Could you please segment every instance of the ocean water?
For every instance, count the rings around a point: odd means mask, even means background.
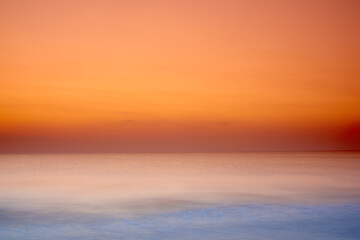
[[[223,153],[139,154],[82,154],[0,155],[0,240],[77,240],[114,239],[159,240],[163,239],[180,240],[190,239],[225,240],[259,240],[272,239],[301,240],[305,239],[328,240],[360,240],[360,152],[304,152],[302,153]]]

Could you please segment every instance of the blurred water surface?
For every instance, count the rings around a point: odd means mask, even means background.
[[[306,152],[304,153],[228,153],[132,154],[84,154],[0,155],[0,239],[8,240],[47,239],[176,239],[295,239],[360,239],[360,152]]]

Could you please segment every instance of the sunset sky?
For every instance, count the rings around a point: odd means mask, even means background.
[[[360,150],[360,2],[355,0],[126,0],[0,0],[0,153],[52,152],[187,152],[252,151],[352,150]]]

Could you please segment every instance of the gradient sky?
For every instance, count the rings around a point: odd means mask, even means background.
[[[119,0],[0,0],[0,152],[151,152],[218,151],[337,150],[360,150],[360,3],[356,0],[217,0]]]

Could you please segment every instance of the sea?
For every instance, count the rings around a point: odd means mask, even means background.
[[[250,153],[152,153],[118,154],[0,154],[0,240],[196,240],[360,240],[360,152],[335,152],[272,152]]]

